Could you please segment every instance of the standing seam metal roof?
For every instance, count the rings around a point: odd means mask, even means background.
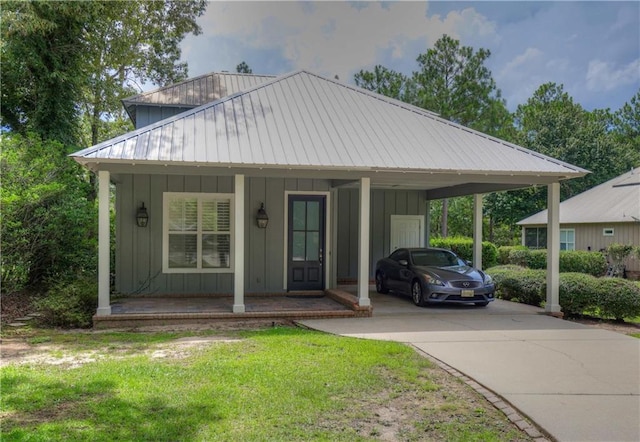
[[[628,172],[581,193],[560,203],[560,210],[559,215],[561,224],[601,223],[620,222],[637,222],[640,230],[640,166]],[[548,211],[544,210],[518,222],[519,225],[547,224]]]
[[[166,164],[201,163],[230,166],[303,167],[339,169],[350,168],[363,169],[538,174],[549,174],[565,177],[583,175],[584,170],[442,119],[432,113],[408,104],[304,71],[300,71],[279,77],[91,147],[73,154],[79,161],[158,162]]]

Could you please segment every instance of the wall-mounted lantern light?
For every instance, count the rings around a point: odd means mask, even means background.
[[[143,202],[140,208],[139,207],[136,213],[136,222],[138,227],[146,227],[148,223],[149,217],[147,210],[145,207],[144,202]]]
[[[259,228],[266,228],[268,224],[269,218],[266,212],[264,207],[264,203],[261,203],[261,206],[257,213],[256,219]]]

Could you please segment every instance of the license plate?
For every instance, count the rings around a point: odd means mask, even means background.
[[[461,292],[461,297],[474,297],[474,290],[468,290],[462,289]]]

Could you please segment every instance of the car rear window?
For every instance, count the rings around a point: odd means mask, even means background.
[[[412,254],[413,264],[420,266],[447,267],[460,265],[459,259],[453,254],[449,252],[437,250],[432,251],[413,251]]]

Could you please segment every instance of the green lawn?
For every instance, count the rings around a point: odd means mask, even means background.
[[[184,346],[174,339],[189,334],[145,333],[39,333],[29,339],[29,343],[50,359],[24,364],[13,363],[2,368],[2,401],[0,414],[3,441],[273,441],[343,441],[380,440],[391,434],[398,440],[445,440],[476,441],[531,440],[474,391],[402,344],[343,338],[295,328],[275,328],[261,331],[226,333],[233,340],[220,340],[197,346]]]

